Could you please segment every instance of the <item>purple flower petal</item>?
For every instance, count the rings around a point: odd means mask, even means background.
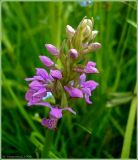
[[[95,90],[96,88],[99,84],[96,82],[92,80],[88,80],[90,81],[83,82],[82,85],[83,88],[90,88],[91,90]]]
[[[49,82],[54,81],[54,79],[49,73],[49,76],[47,80]]]
[[[43,77],[39,76],[34,76],[34,80],[40,81],[44,81]]]
[[[87,61],[89,62],[85,65],[88,67],[92,67],[90,66],[95,67],[96,65],[96,63],[92,61]]]
[[[82,90],[85,95],[85,101],[89,104],[91,104],[92,103],[89,98],[91,96],[91,92],[90,88],[82,88]]]
[[[57,56],[59,55],[59,51],[56,47],[51,44],[45,44],[46,49],[52,54],[52,55]]]
[[[45,79],[47,76],[48,78],[48,73],[45,69],[41,68],[36,68],[36,75],[39,76],[43,77]]]
[[[91,95],[91,91],[90,88],[82,88],[83,93],[89,95],[90,96]]]
[[[33,95],[38,92],[35,91],[37,90],[31,89],[29,89],[25,95],[25,98],[28,102],[29,100],[28,105],[29,106],[34,105],[34,104],[39,102],[46,93],[43,93],[42,95],[42,93],[35,96]]]
[[[57,124],[57,121],[59,120],[52,118],[49,119],[43,118],[41,122],[42,125],[50,129],[55,129]]]
[[[48,74],[48,73],[45,69],[41,68],[36,68],[36,73],[40,78],[41,76],[41,81],[49,82],[55,80],[49,75]]]
[[[35,80],[33,81],[29,84],[29,87],[35,90],[38,90],[44,87],[42,83],[38,81]]]
[[[46,102],[40,102],[35,104],[36,105],[38,105],[46,107],[52,108],[52,105],[50,103]]]
[[[50,70],[50,74],[53,78],[57,79],[61,79],[62,78],[62,74],[60,70]]]
[[[42,99],[42,97],[38,96],[32,96],[28,103],[28,106],[36,105],[35,104],[40,102]]]
[[[86,75],[85,74],[81,74],[80,77],[79,84],[81,85],[84,81],[85,83],[86,77]]]
[[[47,119],[45,118],[43,118],[41,122],[41,123],[43,126],[47,126]]]
[[[86,74],[87,73],[99,73],[98,69],[94,66],[96,66],[96,63],[91,61],[89,61],[86,65],[84,70]]]
[[[41,88],[41,89],[37,91],[37,92],[32,95],[34,96],[41,96],[42,97],[46,95],[46,88]]]
[[[83,96],[83,94],[81,90],[77,88],[72,87],[64,86],[64,89],[68,92],[71,97],[78,98],[82,98]]]
[[[76,113],[73,109],[69,107],[66,107],[61,110],[67,110],[76,115]]]
[[[52,116],[58,119],[62,118],[62,109],[57,107],[52,107],[50,112],[50,116]]]
[[[84,69],[84,72],[87,73],[99,73],[98,69],[94,67],[90,67],[89,69],[88,67]]]
[[[54,65],[54,62],[49,58],[45,56],[39,56],[39,57],[41,61],[45,66],[50,67]]]
[[[35,76],[31,78],[25,78],[26,81],[32,81],[36,80],[40,81],[44,81],[44,79],[40,76]]]
[[[90,96],[86,94],[85,95],[85,99],[86,103],[91,104],[92,104],[92,101],[90,101]]]
[[[40,102],[44,96],[46,96],[47,93],[45,88],[43,88],[38,91],[30,89],[28,91],[25,96],[26,100],[30,101],[28,102],[28,106],[35,105],[35,104]]]
[[[32,96],[36,91],[32,89],[30,89],[26,92],[25,97],[25,99],[29,101],[32,97]]]

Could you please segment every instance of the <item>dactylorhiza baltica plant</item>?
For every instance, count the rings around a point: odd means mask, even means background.
[[[69,25],[66,26],[66,32],[67,38],[63,42],[61,48],[57,48],[51,44],[45,44],[45,47],[48,51],[51,54],[55,57],[56,63],[48,57],[44,55],[39,56],[40,60],[44,65],[45,68],[36,68],[36,74],[31,78],[24,79],[29,82],[29,89],[26,94],[25,97],[28,102],[28,106],[43,106],[49,108],[49,117],[41,119],[41,124],[45,127],[49,129],[56,129],[57,123],[60,118],[62,118],[64,111],[70,111],[73,115],[77,113],[70,107],[68,105],[70,98],[84,98],[87,104],[91,104],[92,103],[90,99],[91,93],[95,90],[98,85],[98,83],[93,80],[86,80],[87,74],[91,74],[100,73],[96,67],[96,63],[88,60],[84,65],[84,58],[88,53],[96,51],[97,49],[101,47],[101,44],[97,42],[94,42],[94,40],[98,32],[99,31],[93,30],[94,21],[92,17],[91,19],[83,18],[83,19],[78,26],[76,30]],[[50,103],[46,100],[49,95],[54,97],[55,101],[55,104]]]

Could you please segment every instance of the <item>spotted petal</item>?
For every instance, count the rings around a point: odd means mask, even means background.
[[[57,124],[57,121],[59,120],[52,118],[49,119],[43,118],[41,122],[41,124],[45,127],[49,128],[50,129],[55,129]]]

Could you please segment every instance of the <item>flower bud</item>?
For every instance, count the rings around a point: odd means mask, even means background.
[[[79,26],[82,28],[85,28],[87,25],[87,19],[84,19],[80,24]]]
[[[41,68],[36,68],[36,74],[37,76],[41,76],[43,78],[48,77],[48,73],[45,69]]]
[[[88,61],[87,65],[85,65],[89,68],[90,67],[95,67],[96,65],[96,63],[92,61]]]
[[[69,52],[71,58],[76,59],[78,57],[78,53],[76,49],[70,49]]]
[[[101,44],[97,42],[93,43],[91,43],[88,47],[89,50],[92,51],[96,51],[97,49],[101,48]]]
[[[91,28],[87,25],[83,32],[83,39],[89,37],[89,36],[91,33]]]
[[[66,26],[66,31],[68,38],[72,38],[74,36],[75,32],[75,30],[69,25]]]
[[[82,73],[84,72],[84,67],[76,67],[73,69],[75,72]]]
[[[46,49],[52,54],[52,55],[57,56],[59,55],[59,51],[56,47],[51,44],[45,44]]]
[[[49,58],[45,56],[39,56],[39,57],[41,61],[45,66],[50,67],[54,65],[54,62]]]
[[[85,43],[83,43],[82,46],[85,50],[88,46],[90,44],[87,42]]]
[[[62,74],[60,70],[50,70],[50,74],[53,78],[57,79],[61,79],[62,78]]]
[[[91,19],[87,19],[87,24],[91,29],[93,26],[93,24]]]
[[[101,44],[97,42],[89,44],[87,48],[81,51],[80,54],[84,54],[95,51],[99,48],[101,48]]]
[[[94,67],[89,67],[91,68],[88,67],[84,69],[84,72],[88,74],[89,73],[99,73],[98,69]]]
[[[98,33],[98,32],[99,31],[95,30],[91,32],[93,33],[92,34],[91,39],[93,40],[96,36]]]
[[[93,18],[92,20],[90,19],[84,19],[80,24],[81,28],[86,28],[84,27],[89,26],[92,30],[93,26]]]
[[[93,35],[91,35],[93,27],[93,24],[91,19],[84,19],[82,22],[81,26],[82,30],[82,42],[85,43],[91,40],[91,36]]]
[[[84,69],[85,73],[99,73],[98,69],[96,67],[96,63],[92,61],[88,61],[88,63],[86,65]]]

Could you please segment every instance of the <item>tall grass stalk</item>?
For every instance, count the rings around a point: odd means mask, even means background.
[[[126,130],[124,138],[123,146],[122,149],[121,158],[129,158],[130,151],[131,147],[132,137],[134,126],[136,112],[137,100],[136,94],[136,90],[137,86],[136,88],[135,86],[134,97],[131,103],[130,108],[129,115],[127,123]]]

